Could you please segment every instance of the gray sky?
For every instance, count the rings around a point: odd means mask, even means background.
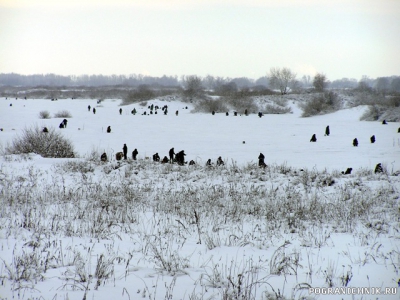
[[[330,80],[346,77],[360,79],[363,74],[373,78],[383,76],[400,75],[400,0],[168,0],[0,0],[0,73],[40,74],[53,73],[64,75],[99,74],[141,74],[153,76],[172,75],[189,75],[257,78],[266,75],[272,67],[288,67],[299,75],[313,75],[317,72],[325,73]]]

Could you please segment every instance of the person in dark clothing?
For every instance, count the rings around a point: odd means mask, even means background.
[[[107,160],[107,154],[104,152],[101,156],[101,161],[106,162]]]
[[[350,175],[352,171],[352,168],[347,168],[345,172],[342,171],[342,174],[346,175]]]
[[[127,155],[128,149],[125,143],[123,147],[124,160],[127,160]]]
[[[376,140],[375,135],[372,135],[370,138],[370,142],[373,143],[375,143]]]
[[[176,160],[179,165],[183,165],[185,164],[184,160],[184,156],[186,156],[186,153],[185,155],[184,150],[182,150],[176,154],[175,157]]]
[[[120,108],[119,110],[120,116],[122,113],[122,108]]]
[[[265,157],[261,152],[258,158],[259,162],[259,167],[266,167],[266,165],[264,161]]]
[[[330,130],[329,126],[327,126],[325,132],[325,136],[329,136],[330,134]]]
[[[353,141],[353,146],[356,147],[358,146],[358,141],[356,137]]]
[[[317,135],[313,134],[311,140],[310,138],[310,142],[316,142],[317,140],[316,136]]]
[[[175,152],[174,153],[174,148],[171,148],[169,151],[169,155],[170,163],[174,162],[173,161]]]
[[[107,128],[107,133],[110,133],[111,131],[111,127],[109,125]]]
[[[68,120],[66,119],[64,119],[63,122],[65,128],[67,128],[67,124]]]
[[[224,164],[224,162],[221,157],[222,156],[218,157],[217,162],[217,166],[225,165]]]
[[[91,108],[90,104],[89,106],[88,104],[88,110],[90,113]]]
[[[378,163],[375,168],[374,172],[375,174],[378,173],[383,173],[383,169],[381,163]]]
[[[133,160],[137,160],[138,149],[137,151],[136,147],[132,153],[132,158]]]
[[[153,161],[158,162],[160,161],[160,157],[158,153],[157,153],[153,155]]]

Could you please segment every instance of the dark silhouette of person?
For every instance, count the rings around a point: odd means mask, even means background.
[[[90,104],[89,106],[88,104],[88,110],[90,113],[91,108]]]
[[[182,150],[180,151],[177,153],[176,152],[175,158],[176,162],[180,165],[184,165],[185,164],[184,157],[185,156],[187,155],[184,152],[184,150]]]
[[[160,161],[160,157],[158,153],[155,153],[153,156],[153,161],[158,162]]]
[[[352,168],[347,168],[345,172],[342,171],[342,174],[347,175],[351,174],[352,170]]]
[[[220,155],[217,160],[217,166],[219,166],[224,165],[224,161],[222,159]]]
[[[180,111],[176,110],[176,116],[178,116],[179,112]]]
[[[93,111],[93,114],[96,114],[96,109],[94,107],[92,111]]]
[[[375,135],[372,135],[370,138],[370,142],[373,143],[375,143],[376,140]]]
[[[247,117],[248,115],[248,110],[246,108],[244,113]]]
[[[311,140],[310,138],[310,142],[316,142],[317,140],[316,136],[317,135],[313,134]]]
[[[47,133],[48,133],[48,128],[46,127],[44,127],[42,131],[42,132]]]
[[[215,111],[212,111],[212,115],[215,115]]]
[[[101,161],[106,162],[107,160],[107,154],[104,152],[101,156]]]
[[[325,132],[325,136],[329,136],[330,134],[330,130],[329,126],[327,126]]]
[[[387,124],[386,120],[383,120],[382,123],[383,125],[387,125]]]
[[[266,165],[264,161],[265,157],[261,152],[258,158],[259,162],[259,167],[266,167]]]
[[[63,122],[65,128],[67,128],[67,124],[68,120],[66,119],[64,119]]]
[[[173,162],[174,154],[175,154],[174,149],[174,147],[170,149],[169,152],[169,157],[171,164]]]
[[[61,122],[59,126],[60,129],[63,129],[65,127],[63,122]]]
[[[109,125],[107,128],[107,133],[110,133],[111,131],[111,127]]]
[[[229,114],[230,113],[226,112],[226,116],[229,116]]]
[[[124,160],[127,160],[127,155],[128,149],[125,143],[123,147]]]
[[[122,108],[120,108],[119,110],[120,116],[122,113]]]
[[[358,146],[358,141],[356,137],[354,140],[353,138],[353,146],[356,147]]]
[[[383,169],[381,163],[378,163],[375,168],[374,172],[375,174],[378,173],[383,173]]]
[[[132,153],[132,158],[133,160],[137,160],[138,150],[137,151],[136,147]]]
[[[212,165],[211,160],[212,159],[208,159],[206,163],[206,166],[211,166]]]

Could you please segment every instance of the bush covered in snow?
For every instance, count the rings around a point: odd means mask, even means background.
[[[204,99],[194,103],[194,108],[193,112],[198,112],[211,113],[212,111],[219,112],[224,112],[229,110],[228,107],[223,99]]]
[[[342,109],[342,102],[337,93],[330,91],[315,96],[310,100],[304,103],[300,104],[300,108],[303,110],[302,117],[307,117],[329,113]]]
[[[54,117],[57,118],[71,118],[72,116],[70,112],[66,110],[61,110],[63,111],[60,111],[54,114]]]
[[[49,111],[45,110],[44,111],[40,111],[39,114],[39,118],[42,119],[49,119],[51,118],[50,113]]]
[[[12,154],[35,153],[44,157],[65,158],[70,158],[75,157],[73,146],[72,144],[68,139],[64,138],[60,132],[56,132],[54,128],[49,128],[47,132],[37,126],[29,128],[22,129],[22,134],[14,139],[11,144],[5,147],[6,154]]]

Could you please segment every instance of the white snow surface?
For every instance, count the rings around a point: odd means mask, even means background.
[[[385,126],[378,122],[358,121],[366,107],[358,107],[341,110],[335,113],[307,118],[300,118],[301,111],[296,104],[291,103],[293,114],[269,115],[260,118],[255,114],[234,117],[232,111],[227,118],[225,112],[214,114],[191,113],[192,108],[190,104],[177,101],[172,102],[156,100],[148,101],[148,105],[152,104],[160,106],[168,105],[168,116],[159,110],[157,115],[140,115],[146,110],[148,114],[150,110],[137,104],[122,106],[123,112],[119,116],[120,100],[106,100],[97,105],[95,100],[4,100],[0,102],[0,126],[5,130],[0,134],[3,146],[25,127],[34,125],[58,128],[62,118],[38,119],[39,111],[46,110],[52,115],[61,110],[68,110],[72,115],[64,132],[65,136],[71,140],[77,153],[83,156],[93,149],[110,154],[122,151],[123,143],[127,143],[129,153],[136,147],[139,152],[139,158],[150,157],[157,151],[161,157],[167,155],[170,148],[175,147],[175,151],[185,150],[187,160],[194,160],[202,164],[210,158],[214,161],[220,156],[226,161],[242,164],[256,162],[260,152],[264,153],[266,163],[286,163],[290,166],[334,170],[344,170],[350,166],[354,169],[364,167],[373,169],[378,162],[394,170],[400,170],[400,136],[397,132],[400,123],[389,123]],[[324,136],[325,128],[329,124],[331,133],[329,137]],[[87,105],[97,108],[96,115],[88,111]],[[317,143],[310,143],[310,139],[314,133],[317,138]],[[358,138],[359,146],[353,147],[352,142],[354,138]],[[135,117],[130,113],[134,106],[138,112]],[[377,142],[370,144],[370,138],[374,134]],[[112,133],[106,134],[107,126],[111,126]],[[177,110],[179,115],[174,115]]]
[[[314,195],[326,195],[326,199],[346,197],[337,201],[351,201],[356,196],[381,198],[380,193],[387,192],[387,199],[380,215],[356,224],[352,230],[346,230],[347,219],[341,225],[327,219],[325,224],[309,222],[307,226],[292,230],[268,217],[251,219],[251,215],[234,223],[223,223],[224,215],[218,224],[208,224],[200,218],[201,229],[197,229],[194,215],[190,223],[175,216],[149,210],[132,213],[138,221],[125,230],[115,224],[110,236],[67,236],[56,231],[44,233],[26,228],[8,231],[12,218],[6,212],[7,184],[0,185],[0,259],[0,299],[322,299],[400,299],[400,209],[400,176],[391,175],[400,170],[400,123],[367,122],[358,120],[367,107],[355,107],[320,116],[302,118],[296,102],[289,102],[294,113],[281,115],[264,115],[261,119],[255,114],[234,116],[232,111],[227,117],[223,111],[216,114],[192,113],[193,106],[189,103],[154,99],[143,106],[136,104],[121,106],[119,100],[107,99],[98,104],[92,99],[64,100],[53,101],[37,99],[21,100],[0,98],[0,148],[4,149],[23,129],[34,126],[55,128],[71,141],[79,158],[69,159],[44,158],[34,155],[0,155],[0,183],[10,180],[21,185],[37,175],[37,185],[63,187],[68,191],[98,183],[105,183],[103,194],[106,201],[114,183],[126,181],[148,191],[149,202],[163,201],[157,190],[168,196],[176,190],[177,206],[181,205],[180,191],[206,187],[210,190],[243,184],[244,189],[256,187],[268,194],[285,190],[294,182],[301,182],[302,170],[317,172],[335,180],[333,186],[319,186],[306,191],[308,200]],[[36,253],[31,241],[38,241],[37,249],[47,249],[41,254],[58,257],[40,279],[17,283],[10,278],[16,271],[17,258],[27,253]],[[344,287],[346,274],[352,274],[347,287],[366,288],[373,293],[375,288],[395,290],[396,294],[315,295],[309,292],[308,287]],[[87,162],[94,170],[86,174],[62,171],[62,164],[72,161],[86,161],[93,151],[106,152],[111,161],[105,164]],[[172,147],[186,152],[185,161],[195,160],[197,164],[190,172],[191,166],[161,165],[150,160],[157,151],[162,159]],[[111,261],[113,275],[96,286],[96,268],[102,255]],[[39,111],[48,110],[51,115],[65,109],[72,114],[65,129],[57,128],[63,118],[39,119]],[[252,283],[252,297],[235,298],[241,276]],[[167,272],[157,257],[157,249],[164,255],[164,259],[181,263],[175,272]],[[209,175],[205,163],[210,157],[214,164],[220,155],[227,164]],[[90,279],[85,282],[77,282],[77,261],[86,262],[84,268]],[[116,163],[114,156],[126,142],[128,148],[128,162]],[[159,109],[157,114],[148,115],[150,104],[161,106],[168,105],[168,115]],[[273,261],[282,259],[282,274],[271,274]],[[389,175],[372,174],[377,163],[382,163]],[[259,170],[257,157],[261,153],[265,154],[266,170]],[[86,207],[82,203],[91,201],[83,197],[67,205]],[[221,243],[213,248],[205,245],[206,236]],[[135,147],[139,150],[138,161],[131,161],[130,154]],[[282,226],[279,234],[271,234],[269,228]],[[277,170],[287,168],[289,173],[272,173],[272,166]],[[353,173],[347,177],[339,173],[353,167]],[[283,215],[296,218],[282,206]],[[329,124],[331,136],[324,136],[325,128]],[[310,142],[311,134],[317,134],[317,143]],[[202,243],[198,242],[197,230],[201,231]],[[371,135],[376,135],[376,143],[370,144]],[[352,140],[358,138],[359,146],[353,147]],[[88,110],[88,105],[97,109],[96,114]],[[33,193],[29,201],[40,201]],[[197,201],[198,193],[186,201]],[[111,126],[112,132],[106,133],[107,126]],[[64,226],[78,226],[75,222]],[[235,195],[226,196],[226,202]],[[134,107],[137,115],[130,114]],[[53,205],[65,205],[56,201]]]

